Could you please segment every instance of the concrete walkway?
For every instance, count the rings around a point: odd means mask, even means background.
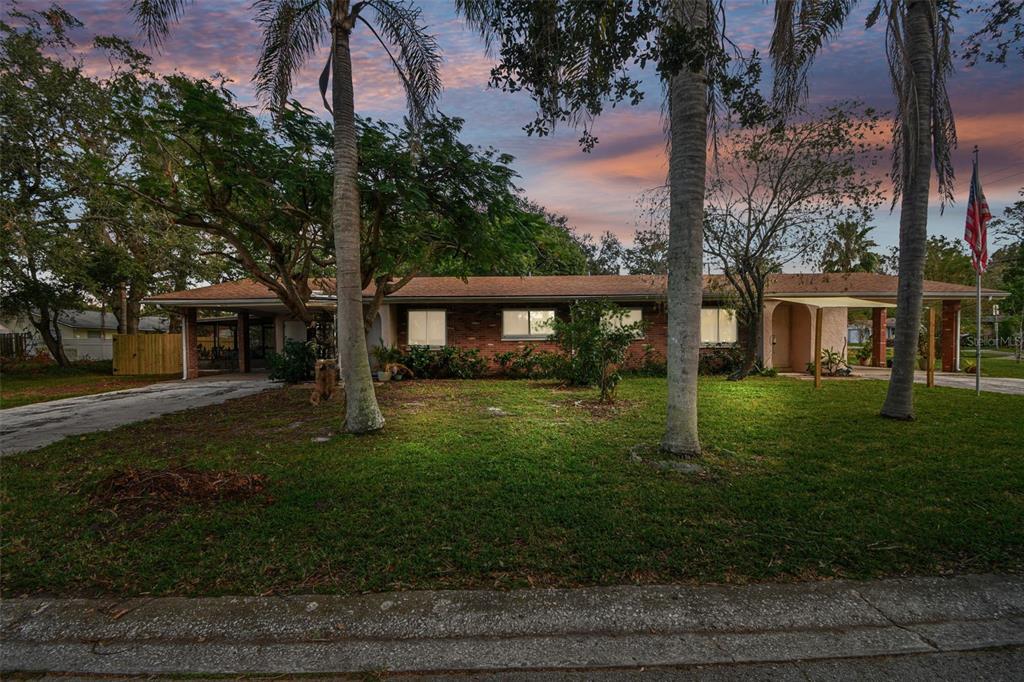
[[[0,457],[40,448],[69,436],[107,430],[172,412],[221,403],[227,400],[261,392],[275,386],[265,375],[247,374],[210,376],[190,381],[172,381],[153,384],[137,388],[26,405],[0,411]]]
[[[981,391],[1018,395],[1024,395],[1024,379],[1016,378],[981,377]],[[971,374],[959,373],[936,372],[936,385],[947,387],[975,390],[975,376]],[[887,368],[857,366],[853,368],[854,374],[871,379],[889,380],[891,370]],[[925,384],[927,380],[926,372],[918,370],[915,374],[915,383]]]
[[[772,666],[798,661],[834,662],[899,658],[907,668],[913,655],[935,667],[956,668],[952,661],[984,652],[1010,652],[994,664],[1015,669],[1024,648],[1024,577],[963,576],[858,582],[844,581],[774,585],[685,587],[664,586],[508,591],[428,591],[352,596],[314,596],[97,600],[13,599],[2,603],[0,667],[4,671],[126,675],[320,674],[377,671],[433,673],[523,671],[635,670],[651,666]]]

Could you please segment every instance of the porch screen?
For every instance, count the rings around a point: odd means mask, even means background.
[[[444,346],[446,342],[446,312],[442,310],[410,310],[408,314],[408,345],[434,346]]]
[[[736,343],[738,339],[737,321],[735,311],[723,308],[702,308],[701,313],[701,344],[719,344]]]

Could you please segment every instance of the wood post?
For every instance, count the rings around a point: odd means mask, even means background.
[[[934,306],[929,306],[928,311],[928,345],[927,368],[927,387],[935,387],[935,349],[936,310]]]
[[[815,365],[815,388],[821,388],[821,352],[822,338],[823,316],[823,308],[817,306],[815,317],[815,337],[814,341]]]

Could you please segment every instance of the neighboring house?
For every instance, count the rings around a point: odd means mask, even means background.
[[[113,314],[90,310],[83,311],[69,311],[61,313],[58,322],[66,355],[69,360],[105,360],[112,359],[113,336],[117,331],[117,320]],[[29,320],[23,319],[3,320],[3,326],[7,327],[11,333],[27,335],[26,354],[33,355],[47,351],[45,343]],[[168,319],[157,316],[147,316],[139,318],[139,333],[164,333],[168,331]]]
[[[478,349],[491,362],[496,354],[525,346],[553,348],[547,323],[553,315],[565,315],[572,301],[589,298],[608,299],[628,309],[630,318],[648,322],[646,335],[634,343],[631,352],[640,353],[646,344],[664,356],[667,344],[666,277],[647,275],[606,275],[598,276],[482,277],[419,277],[386,298],[368,334],[369,346],[453,346]],[[767,367],[801,370],[813,357],[815,308],[823,309],[822,348],[841,348],[847,336],[848,308],[873,307],[872,329],[882,329],[886,322],[885,307],[895,307],[897,277],[872,273],[831,273],[823,274],[782,274],[771,277],[766,291],[762,353]],[[183,353],[186,378],[199,376],[201,339],[210,335],[198,317],[198,310],[229,313],[235,317],[234,343],[239,371],[250,371],[255,351],[281,350],[287,339],[306,340],[333,330],[333,280],[316,281],[309,306],[323,321],[309,329],[301,321],[292,319],[283,305],[268,288],[250,279],[149,297],[146,301],[182,312],[184,323]],[[701,321],[701,339],[705,347],[736,344],[749,330],[740,329],[731,308],[732,295],[722,276],[706,276]],[[942,327],[958,331],[960,300],[974,296],[974,287],[929,281],[924,286],[925,300],[942,303]],[[952,342],[943,356],[943,366],[955,364],[958,345]],[[1006,294],[995,290],[983,290],[985,296],[999,298]],[[231,320],[218,319],[218,336]],[[363,291],[365,302],[372,298],[373,288]]]
[[[870,341],[872,328],[872,322],[856,321],[848,323],[847,332],[847,340],[849,344],[862,344]]]

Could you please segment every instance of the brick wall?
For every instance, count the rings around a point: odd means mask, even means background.
[[[396,305],[398,337],[398,345],[404,348],[408,346],[408,310],[446,310],[446,344],[465,349],[479,349],[482,356],[493,362],[494,355],[529,346],[539,349],[554,351],[558,349],[557,345],[547,340],[514,340],[502,339],[502,310],[508,308],[555,309],[558,316],[563,317],[568,315],[568,304],[544,304],[516,305],[459,303],[446,305]],[[663,359],[667,344],[667,312],[664,305],[655,303],[632,304],[622,303],[623,307],[640,308],[648,327],[645,337],[634,342],[628,352],[628,357],[635,359],[642,357],[644,345],[651,345]]]

